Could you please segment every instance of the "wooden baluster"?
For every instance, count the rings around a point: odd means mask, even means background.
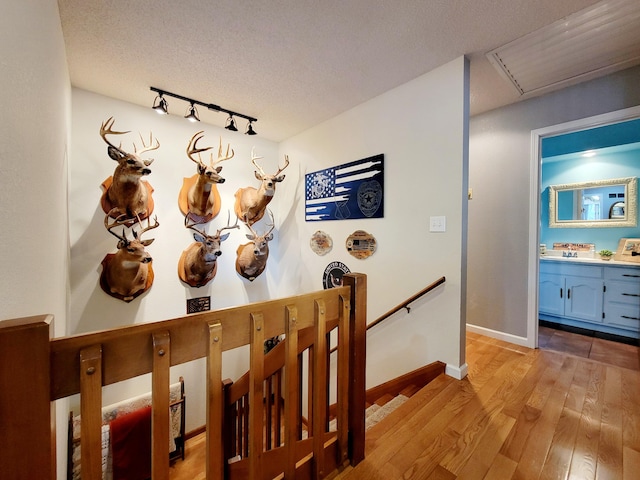
[[[0,450],[0,466],[2,478],[13,479],[36,479],[51,480],[56,479],[55,454],[55,440],[51,430],[52,421],[55,417],[54,405],[50,400],[51,377],[50,364],[50,337],[53,331],[53,315],[44,315],[25,318],[0,321],[0,383],[3,387],[0,400],[0,406],[2,429],[0,436],[3,440]]]
[[[348,426],[349,412],[348,408],[349,380],[348,370],[349,360],[349,333],[350,301],[342,295],[340,298],[340,306],[338,331],[337,370],[337,406],[336,410],[339,453],[339,465],[348,461],[348,440],[349,424]]]
[[[327,409],[326,384],[327,371],[326,364],[326,357],[328,353],[327,345],[326,324],[326,309],[324,301],[321,300],[314,302],[315,337],[314,354],[312,360],[314,366],[313,399],[314,410],[312,419],[313,429],[313,464],[312,477],[315,479],[321,479],[325,477],[324,466],[324,446],[326,427],[326,415]]]
[[[285,472],[285,479],[290,480],[295,479],[296,457],[296,446],[298,438],[299,420],[299,392],[300,387],[298,371],[299,358],[298,351],[297,308],[294,306],[287,306],[285,314],[285,393],[284,391],[286,408],[284,422],[286,455]]]
[[[151,468],[153,480],[169,480],[169,451],[170,421],[169,416],[170,390],[170,336],[168,331],[152,333],[153,348],[152,393],[152,457]]]
[[[224,476],[224,452],[222,440],[223,430],[224,402],[222,387],[222,352],[223,348],[222,327],[221,322],[210,322],[208,326],[207,373],[207,400],[206,413],[207,417],[206,436],[207,453],[206,458],[206,480],[222,480]]]
[[[242,412],[243,410],[242,423],[242,432],[243,450],[242,457],[246,459],[249,455],[250,446],[249,433],[249,414],[250,410],[249,399],[249,394],[245,394],[242,399],[243,403]]]
[[[263,389],[264,375],[264,321],[262,313],[251,313],[250,331],[251,340],[250,347],[250,374],[249,397],[249,477],[252,479],[262,479],[263,440],[263,411],[262,406],[264,395]]]
[[[83,480],[102,480],[102,434],[101,430],[102,422],[102,350],[101,345],[96,345],[80,350],[80,356],[81,434],[81,468]]]

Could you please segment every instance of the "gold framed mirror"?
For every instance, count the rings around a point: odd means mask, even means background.
[[[637,177],[618,178],[549,186],[549,228],[598,228],[631,227],[637,226]]]

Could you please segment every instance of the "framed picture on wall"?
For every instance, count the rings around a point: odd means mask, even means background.
[[[640,238],[621,238],[616,252],[614,256],[615,260],[623,261],[640,263]]]

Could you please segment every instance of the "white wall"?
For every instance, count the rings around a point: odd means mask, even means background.
[[[199,141],[198,147],[213,146],[216,156],[220,135],[225,149],[228,142],[236,153],[232,159],[221,163],[225,183],[219,185],[222,207],[219,215],[202,228],[210,233],[226,225],[228,209],[234,222],[233,205],[235,191],[241,187],[258,185],[251,160],[251,149],[265,158],[258,163],[268,172],[277,171],[277,162],[284,163],[276,144],[256,136],[252,137],[204,124],[187,122],[181,115],[187,105],[180,101],[169,102],[170,110],[179,114],[159,116],[150,107],[155,94],[149,92],[149,107],[138,106],[78,89],[73,89],[72,114],[73,139],[70,160],[70,190],[71,290],[69,331],[74,334],[140,323],[164,320],[186,315],[186,299],[210,296],[212,310],[290,295],[298,292],[298,277],[281,275],[282,265],[279,247],[281,232],[292,208],[292,194],[278,190],[269,207],[273,212],[276,224],[267,270],[253,282],[244,279],[235,272],[236,247],[247,242],[245,226],[231,232],[229,239],[223,243],[216,276],[206,287],[192,288],[180,281],[177,271],[179,256],[194,240],[192,232],[184,227],[184,217],[178,208],[178,197],[184,178],[196,174],[196,165],[185,155],[188,142],[197,131],[204,130],[204,138]],[[140,146],[139,131],[147,140],[151,131],[160,143],[160,149],[147,153],[155,160],[150,166],[152,173],[144,178],[154,189],[153,198],[159,227],[148,232],[144,238],[155,238],[147,250],[153,258],[154,281],[150,290],[128,303],[107,295],[100,287],[101,261],[107,253],[115,253],[117,241],[104,227],[105,214],[100,206],[101,183],[113,173],[116,163],[107,156],[107,146],[99,134],[100,124],[111,116],[115,118],[114,131],[132,131],[122,137],[122,149],[130,151],[134,141]],[[198,361],[172,369],[171,382],[184,375],[189,400],[187,430],[204,425],[204,362]],[[104,390],[104,403],[107,404],[151,390],[149,375]],[[248,369],[248,352],[242,350],[225,353],[225,377],[236,378]],[[299,166],[297,158],[291,157],[291,164],[284,172],[287,176],[282,184],[297,184]],[[264,220],[253,227],[259,230],[264,226]],[[116,145],[121,138],[110,137]],[[208,162],[209,156],[206,152],[202,158]]]
[[[368,274],[368,322],[372,321],[443,275],[448,279],[445,285],[414,303],[410,314],[403,310],[369,332],[367,346],[367,388],[437,360],[447,363],[453,375],[460,375],[464,367],[464,352],[459,343],[465,332],[461,327],[461,298],[464,294],[463,256],[466,192],[466,124],[465,107],[468,97],[468,83],[465,76],[466,62],[463,57],[344,113],[281,144],[280,151],[299,161],[304,174],[382,153],[385,157],[384,218],[347,221],[304,222],[304,188],[296,192],[296,234],[281,238],[287,249],[301,245],[300,276],[303,290],[322,289],[322,272],[331,261],[342,261],[353,271]],[[356,230],[364,230],[374,235],[377,241],[377,252],[367,260],[359,260],[349,255],[344,246],[345,238]],[[309,249],[309,238],[318,229],[330,233],[334,246],[329,255],[319,257]],[[446,215],[447,232],[429,233],[429,216]]]
[[[67,187],[67,159],[69,128],[70,90],[63,40],[56,1],[24,0],[19,2],[3,2],[0,18],[0,102],[3,108],[0,124],[0,177],[2,181],[0,192],[0,224],[0,250],[2,257],[2,275],[0,279],[0,320],[49,313],[55,315],[55,336],[65,335],[68,282]],[[61,479],[66,468],[66,401],[57,405],[57,430],[61,433],[58,445],[58,474]]]
[[[529,293],[528,278],[530,174],[531,131],[537,129],[640,104],[640,66],[474,117],[470,121],[469,183],[473,190],[473,199],[469,203],[468,298],[467,312],[469,324],[477,331],[519,343],[532,345],[533,339],[527,337],[527,313]]]
[[[465,132],[468,91],[467,62],[462,58],[381,96],[278,146],[271,142],[207,125],[188,123],[178,116],[158,116],[151,110],[74,88],[72,114],[73,139],[70,162],[70,198],[71,272],[70,333],[77,333],[184,316],[186,298],[210,295],[213,309],[322,289],[322,274],[328,262],[338,260],[369,276],[369,315],[370,321],[444,274],[448,283],[413,305],[410,316],[403,310],[369,335],[368,387],[437,360],[448,363],[451,375],[464,375],[464,353],[460,348],[463,283],[463,207],[466,167]],[[243,231],[234,231],[224,244],[216,278],[207,286],[198,289],[185,286],[176,275],[179,255],[193,240],[184,226],[177,200],[183,177],[194,174],[195,166],[184,153],[189,140],[198,129],[206,130],[200,145],[216,144],[219,135],[235,149],[235,158],[223,163],[222,212],[212,223],[216,227],[226,219],[226,209],[232,209],[236,188],[256,184],[250,159],[251,146],[265,159],[260,162],[266,171],[275,171],[287,153],[291,163],[271,205],[277,226],[266,271],[252,283],[238,276],[234,268],[236,246],[246,242]],[[112,173],[115,163],[106,156],[106,145],[98,134],[101,122],[112,116],[117,120],[113,129],[155,134],[162,146],[153,155],[152,173],[146,178],[154,188],[155,211],[161,226],[153,231],[154,243],[147,248],[154,259],[155,282],[149,291],[129,303],[112,298],[99,288],[100,262],[106,253],[115,251],[116,240],[103,227],[104,214],[99,205],[101,182]],[[378,153],[385,153],[385,218],[343,222],[304,223],[304,173],[369,156]],[[183,374],[189,398],[187,431],[204,424],[203,362],[172,368],[172,382]],[[379,242],[376,254],[364,262],[349,256],[343,246],[346,236],[359,228],[374,234]],[[151,389],[149,376],[104,390],[105,404]],[[334,237],[334,251],[326,257],[317,257],[308,246],[312,232],[322,228]],[[246,351],[227,354],[225,375],[235,379],[248,368]],[[447,233],[428,233],[429,215],[447,215]],[[131,140],[123,136],[123,147],[128,148]]]

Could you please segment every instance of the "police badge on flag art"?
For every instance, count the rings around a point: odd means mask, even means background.
[[[305,175],[305,221],[340,220],[366,218],[383,218],[384,168],[384,153],[375,156],[314,172]]]

